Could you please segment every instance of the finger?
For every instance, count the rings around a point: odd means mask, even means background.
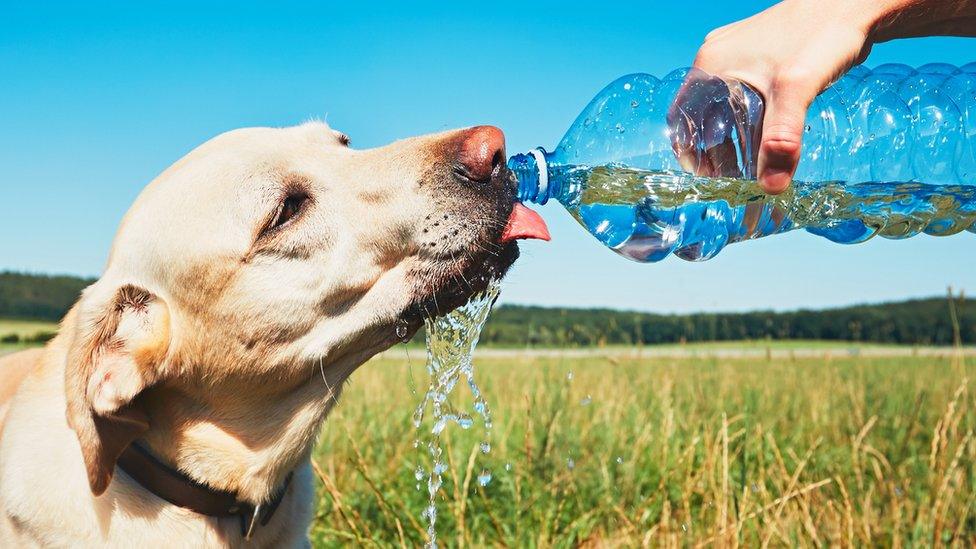
[[[668,121],[673,150],[683,170],[702,176],[719,176],[730,170],[727,165],[735,163],[733,155],[729,155],[725,144],[732,127],[732,114],[728,110],[728,101],[716,101],[728,95],[728,87],[725,82],[698,69],[691,68],[668,110]]]
[[[722,81],[722,101],[710,103],[705,110],[702,122],[704,156],[710,166],[710,176],[719,177],[741,177],[741,173],[735,140],[733,139],[736,126],[736,118],[729,98],[728,87]]]
[[[758,177],[760,185],[766,193],[778,194],[784,191],[790,184],[799,162],[806,112],[814,96],[788,88],[774,91],[768,101],[763,121],[762,136],[758,158]]]
[[[697,69],[692,68],[685,77],[669,107],[667,114],[667,119],[673,152],[681,168],[685,171],[702,175],[702,165],[700,156],[698,152],[698,129],[702,106],[700,88],[703,81],[708,79],[708,75]]]

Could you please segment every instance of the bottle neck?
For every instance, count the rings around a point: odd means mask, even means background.
[[[508,167],[517,178],[518,186],[517,198],[519,202],[529,202],[541,205],[545,204],[552,196],[552,189],[549,178],[549,169],[546,151],[540,147],[523,154],[517,154],[508,160]]]

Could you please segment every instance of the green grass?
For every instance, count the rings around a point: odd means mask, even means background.
[[[874,347],[841,342],[751,341],[649,347],[703,352],[684,359],[608,353],[577,357],[515,355],[477,359],[477,377],[493,411],[492,451],[484,457],[476,449],[484,433],[478,425],[466,432],[450,426],[443,437],[451,465],[438,496],[438,533],[441,546],[602,546],[789,545],[812,546],[976,544],[976,409],[973,394],[974,358],[944,357],[858,358],[831,350]],[[372,361],[353,375],[313,457],[319,479],[317,516],[311,532],[314,546],[418,546],[426,537],[420,513],[426,502],[426,491],[417,491],[413,471],[425,457],[412,446],[417,436],[409,419],[427,383],[423,349],[411,348],[409,362],[394,353]],[[822,358],[792,358],[790,352],[735,360],[707,356],[716,349],[766,349],[822,351]],[[27,335],[57,329],[55,324],[0,320],[0,332]],[[488,487],[480,488],[474,478],[484,468],[495,475]],[[27,346],[0,344],[0,354]]]
[[[34,346],[43,345],[42,341],[52,334],[57,333],[58,325],[52,322],[8,319],[0,318],[0,355]],[[9,341],[12,335],[15,341]]]
[[[669,350],[695,352],[706,352],[718,350],[727,351],[762,351],[766,350],[779,351],[801,350],[806,351],[820,351],[833,350],[844,351],[852,349],[913,349],[912,345],[889,343],[859,342],[828,340],[808,340],[804,339],[790,340],[758,339],[760,340],[738,340],[644,345],[643,348],[664,351]],[[563,349],[578,349],[598,351],[621,351],[634,354],[642,346],[628,345],[607,345],[603,346],[566,347]],[[393,352],[408,346],[410,352],[424,352],[424,341],[416,341],[404,346],[398,346]],[[497,349],[526,350],[526,346],[502,345],[482,345],[478,349]],[[544,346],[540,347],[528,347],[528,349],[542,349],[547,350],[552,348]],[[935,345],[928,348],[943,348]]]
[[[479,455],[480,425],[465,432],[453,425],[444,432],[450,467],[438,496],[438,530],[441,546],[615,546],[774,545],[825,546],[971,544],[976,540],[976,411],[970,382],[974,368],[959,358],[825,358],[813,359],[660,359],[527,357],[477,360],[478,378],[492,408],[494,423],[491,454]],[[393,358],[376,359],[353,375],[313,457],[319,476],[318,514],[311,533],[315,546],[417,546],[425,540],[420,514],[427,492],[416,490],[412,472],[424,456],[412,446],[416,435],[409,418],[427,384],[422,353],[411,353],[411,362]],[[484,467],[493,471],[494,480],[482,490],[474,479]]]
[[[38,346],[38,344],[16,343],[0,343],[0,356],[10,353],[29,348]]]
[[[10,334],[16,334],[19,338],[31,337],[41,333],[57,332],[58,325],[55,323],[44,321],[18,320],[0,318],[0,337]]]

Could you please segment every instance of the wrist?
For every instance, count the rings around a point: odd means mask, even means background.
[[[976,31],[970,23],[976,16],[976,0],[876,0],[876,17],[868,32],[868,40],[873,43],[918,36],[942,35],[975,36]]]
[[[913,4],[918,4],[919,0],[878,0],[875,5],[872,16],[872,20],[867,30],[868,43],[876,43],[888,41],[898,37],[905,32],[904,28],[910,24],[909,17],[906,17],[904,12]]]
[[[846,16],[855,24],[865,37],[865,45],[869,46],[874,43],[884,41],[891,38],[882,38],[892,21],[892,17],[913,0],[857,0],[849,1],[839,0],[847,6]]]
[[[845,31],[855,33],[861,37],[865,45],[870,45],[874,40],[874,32],[877,27],[889,14],[897,11],[899,5],[907,3],[914,0],[785,0],[797,6],[802,6],[802,10],[810,17],[815,17],[821,24],[837,28],[843,28]]]

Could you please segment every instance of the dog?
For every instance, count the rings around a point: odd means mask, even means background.
[[[454,309],[506,272],[518,255],[518,238],[549,238],[542,220],[515,202],[516,182],[505,166],[504,136],[496,127],[482,126],[408,139],[370,150],[351,149],[348,137],[319,121],[293,127],[240,129],[217,136],[172,165],[146,187],[121,222],[102,277],[86,289],[62,322],[57,336],[45,347],[0,358],[0,545],[7,547],[58,546],[233,546],[264,547],[308,546],[307,533],[313,514],[313,480],[309,461],[319,428],[337,401],[347,377],[373,355],[416,333],[424,318]]]

